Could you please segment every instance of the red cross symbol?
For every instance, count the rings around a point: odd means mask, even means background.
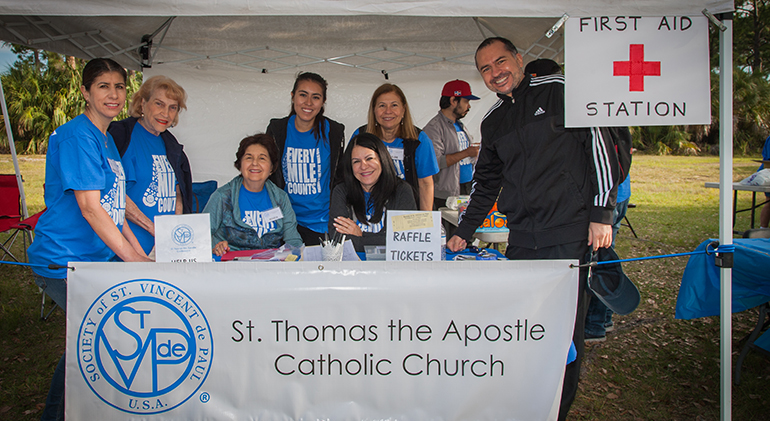
[[[630,44],[630,61],[614,61],[613,76],[629,76],[629,91],[644,91],[644,76],[661,76],[660,61],[644,61],[644,44]]]

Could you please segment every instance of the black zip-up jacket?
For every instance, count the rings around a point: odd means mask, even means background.
[[[167,158],[174,171],[181,192],[184,214],[193,213],[192,203],[193,199],[191,170],[188,158],[184,152],[183,147],[169,131],[165,130],[160,135],[166,149]],[[111,122],[107,130],[112,136],[121,157],[124,155],[130,143],[133,129],[139,119],[135,117],[130,117],[123,120]]]
[[[330,164],[331,162],[329,194],[330,198],[334,186],[341,178],[339,162],[344,149],[344,125],[328,118],[324,119],[329,125]],[[267,134],[273,137],[276,142],[279,155],[279,165],[282,165],[288,126],[290,116],[278,119],[271,119],[266,131]],[[281,168],[273,172],[269,179],[280,188],[284,189],[286,183],[283,174],[283,169]]]
[[[471,199],[455,234],[468,241],[487,215],[497,198],[498,210],[506,215],[510,232],[508,243],[512,246],[533,249],[587,240],[589,221],[611,225],[617,191],[618,165],[616,152],[608,131],[591,128],[568,129],[564,127],[564,76],[556,75],[532,78],[528,74],[510,96],[498,95],[500,99],[487,114],[481,123],[482,145],[475,169]]]

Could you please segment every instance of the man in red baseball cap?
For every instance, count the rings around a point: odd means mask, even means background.
[[[432,140],[440,172],[434,176],[434,210],[444,206],[448,197],[463,194],[469,194],[473,172],[473,165],[479,150],[479,143],[474,143],[470,135],[460,121],[470,110],[470,100],[476,100],[480,98],[472,95],[470,86],[467,82],[460,80],[455,80],[446,83],[443,88],[441,98],[439,102],[440,111],[423,129],[427,136]]]

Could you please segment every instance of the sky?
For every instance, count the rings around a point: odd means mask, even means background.
[[[16,59],[16,55],[11,52],[10,48],[0,45],[0,72],[5,71]]]

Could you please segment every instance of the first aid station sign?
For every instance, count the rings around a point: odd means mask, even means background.
[[[565,27],[565,122],[567,127],[611,126],[710,125],[710,74],[708,40],[708,19],[702,16],[598,16],[594,17],[570,17]]]

